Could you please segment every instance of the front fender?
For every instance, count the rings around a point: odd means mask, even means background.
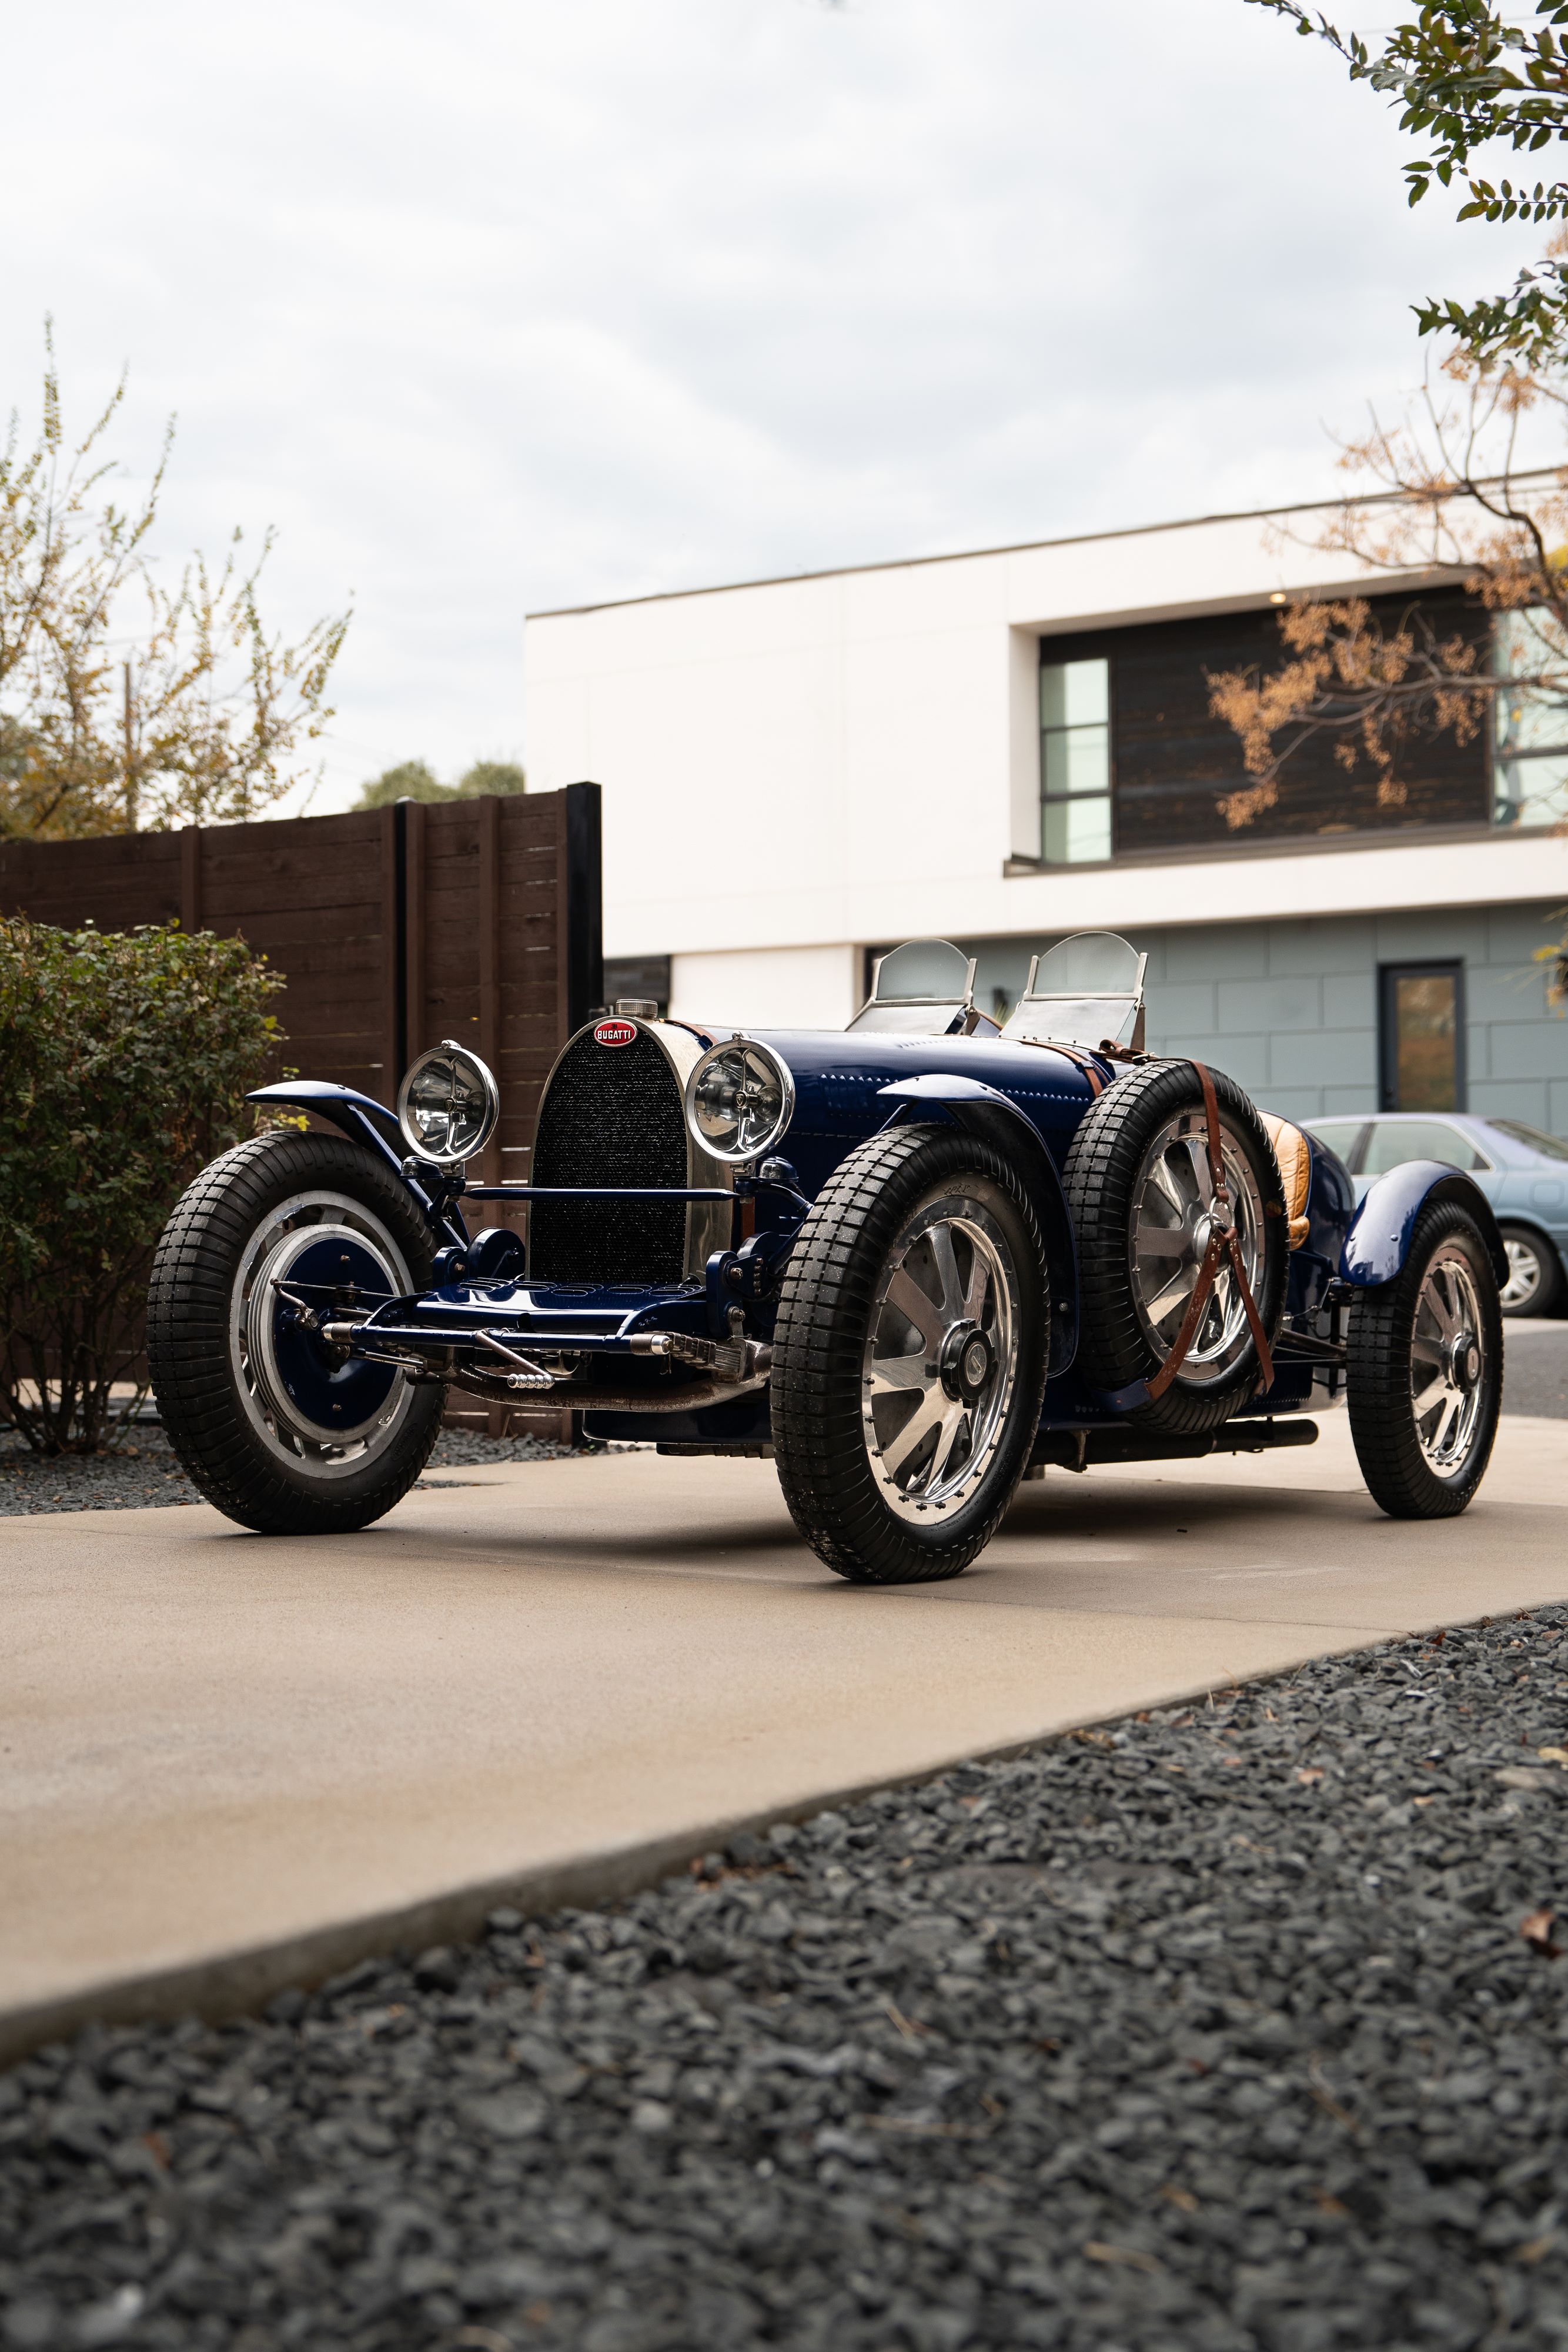
[[[1500,1285],[1508,1279],[1506,1255],[1490,1203],[1469,1175],[1436,1160],[1416,1160],[1400,1165],[1373,1181],[1346,1233],[1341,1258],[1341,1276],[1356,1286],[1372,1287],[1393,1278],[1404,1268],[1416,1220],[1428,1200],[1451,1200],[1462,1204],[1480,1226]]]
[[[350,1139],[366,1144],[399,1179],[421,1208],[433,1228],[448,1240],[465,1246],[468,1237],[460,1217],[408,1174],[405,1163],[406,1149],[395,1114],[373,1098],[339,1083],[293,1078],[249,1091],[246,1101],[283,1106],[311,1113],[330,1122]]]
[[[1078,1344],[1078,1297],[1076,1250],[1071,1221],[1057,1171],[1038,1130],[1017,1105],[998,1090],[969,1076],[938,1072],[879,1087],[876,1099],[890,1106],[889,1127],[936,1112],[986,1141],[1018,1168],[1040,1223],[1051,1280],[1051,1324],[1048,1377],[1054,1378],[1071,1367]]]

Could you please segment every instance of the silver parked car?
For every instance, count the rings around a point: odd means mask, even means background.
[[[1392,1113],[1370,1117],[1327,1117],[1310,1122],[1311,1131],[1343,1160],[1354,1178],[1358,1202],[1375,1178],[1406,1160],[1439,1160],[1470,1174],[1492,1204],[1507,1251],[1510,1276],[1500,1297],[1505,1316],[1539,1316],[1568,1307],[1568,1143],[1522,1121],[1463,1114]]]

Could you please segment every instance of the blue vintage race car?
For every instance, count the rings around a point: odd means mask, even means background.
[[[862,1582],[920,1580],[961,1571],[993,1534],[1019,1480],[1044,1470],[1311,1443],[1312,1393],[1345,1391],[1358,1458],[1373,1496],[1394,1516],[1441,1517],[1463,1510],[1483,1476],[1500,1412],[1505,1254],[1491,1209],[1471,1177],[1435,1160],[1396,1166],[1356,1200],[1350,1172],[1321,1141],[1260,1112],[1224,1073],[1144,1054],[1143,958],[1113,934],[1084,933],[1042,956],[1004,1030],[973,1005],[973,963],[943,941],[914,941],[881,960],[871,999],[845,1032],[733,1033],[656,1017],[656,1006],[623,1002],[577,1032],[559,1055],[543,1093],[528,1185],[465,1186],[498,1112],[494,1078],[467,1049],[448,1042],[409,1068],[395,1109],[322,1081],[269,1086],[252,1099],[315,1115],[339,1132],[266,1131],[212,1162],[178,1204],[160,1244],[152,1287],[148,1353],[166,1430],[200,1489],[235,1521],[268,1532],[349,1530],[389,1510],[427,1461],[448,1390],[571,1407],[589,1436],[655,1442],[663,1453],[772,1455],[795,1522],[828,1566]],[[466,1202],[526,1203],[527,1240],[502,1224],[470,1232]]]

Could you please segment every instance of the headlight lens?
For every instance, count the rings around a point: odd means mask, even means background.
[[[691,1135],[705,1150],[721,1160],[740,1163],[761,1156],[782,1137],[793,1114],[795,1089],[789,1068],[769,1046],[737,1037],[729,1043],[710,1048],[692,1070],[686,1085],[686,1118]]]
[[[402,1132],[411,1150],[419,1156],[444,1163],[465,1160],[479,1152],[493,1133],[500,1111],[497,1083],[487,1066],[466,1048],[448,1040],[416,1059],[404,1076],[398,1096],[397,1114]]]

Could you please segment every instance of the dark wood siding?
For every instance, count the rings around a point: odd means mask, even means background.
[[[408,1056],[449,1037],[473,1044],[498,1077],[503,1105],[501,1126],[485,1158],[485,1181],[525,1180],[539,1097],[553,1057],[588,1006],[573,1005],[566,969],[570,849],[567,839],[570,795],[556,793],[408,807]],[[595,978],[587,992],[596,1002],[601,986]]]
[[[1353,832],[1486,823],[1490,806],[1485,730],[1461,747],[1451,733],[1420,732],[1397,759],[1393,774],[1406,789],[1403,805],[1379,805],[1376,772],[1364,756],[1348,772],[1334,757],[1333,738],[1321,734],[1292,755],[1281,775],[1279,803],[1238,831],[1228,826],[1218,804],[1224,794],[1249,782],[1236,735],[1209,711],[1208,672],[1277,668],[1289,656],[1272,610],[1178,620],[1043,641],[1041,661],[1107,657],[1110,662],[1115,852],[1122,855]],[[1483,639],[1488,619],[1457,591],[1425,597],[1421,606],[1443,633]],[[1412,600],[1403,597],[1373,599],[1386,625],[1396,625]]]
[[[68,929],[128,929],[169,921],[244,938],[285,976],[286,989],[273,1003],[286,1035],[278,1062],[303,1076],[345,1082],[391,1105],[405,1062],[446,1036],[474,1046],[497,1075],[501,1094],[500,1127],[473,1173],[486,1182],[527,1180],[541,1087],[555,1055],[602,995],[599,787],[586,782],[555,793],[423,806],[418,803],[314,818],[70,841],[0,840],[0,911]],[[522,1223],[522,1205],[486,1203],[472,1222]],[[570,1417],[554,1412],[538,1424],[557,1438]],[[486,1408],[493,1435],[502,1433],[507,1409]]]
[[[171,920],[244,937],[287,977],[275,1007],[287,1037],[280,1059],[304,1076],[340,1080],[391,1104],[404,1063],[445,1036],[473,1045],[497,1074],[503,1102],[500,1129],[484,1157],[485,1181],[526,1178],[539,1095],[553,1055],[601,993],[597,786],[584,783],[559,793],[392,808],[314,818],[66,842],[0,841],[0,911],[71,929],[122,929]]]

